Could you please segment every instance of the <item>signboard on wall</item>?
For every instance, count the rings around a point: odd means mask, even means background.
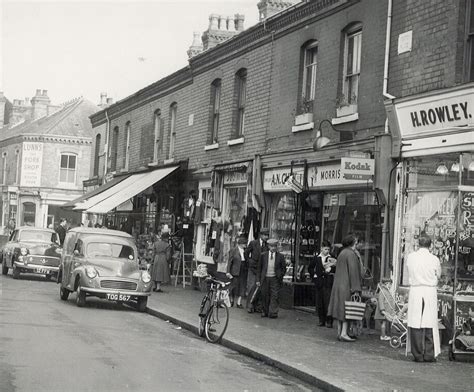
[[[317,189],[323,187],[333,187],[349,185],[358,185],[370,183],[372,182],[372,175],[365,175],[362,179],[360,174],[358,174],[357,163],[353,168],[352,163],[350,169],[343,169],[342,162],[339,162],[326,165],[314,166],[310,166],[308,169],[308,185],[310,189]],[[362,161],[371,161],[372,169],[372,172],[374,167],[374,160],[368,159],[370,160],[359,158],[347,158],[349,162]],[[368,170],[362,170],[363,174]]]
[[[291,167],[268,170],[264,171],[263,186],[264,192],[287,192],[290,190],[286,184],[288,180],[291,175]],[[304,167],[293,167],[293,177],[299,184],[303,184],[304,171]]]
[[[245,171],[226,171],[225,173],[224,171],[224,176],[223,181],[224,185],[229,185],[247,183],[248,177],[247,172]]]
[[[22,150],[21,173],[21,178],[20,182],[21,186],[40,187],[41,185],[42,160],[43,156],[43,143],[33,142],[24,142]]]
[[[375,163],[374,159],[357,158],[347,157],[342,157],[341,160],[341,173],[343,178],[348,180],[352,179],[357,180],[370,180],[374,174],[374,169]]]

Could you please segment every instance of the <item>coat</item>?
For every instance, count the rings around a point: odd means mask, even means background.
[[[227,266],[227,273],[229,273],[233,276],[236,277],[240,276],[242,271],[246,270],[246,264],[245,260],[243,261],[242,261],[240,253],[238,246],[234,246],[236,247],[232,248],[229,254],[229,260]]]
[[[249,263],[248,268],[252,271],[256,273],[258,271],[261,258],[262,254],[268,250],[266,245],[264,242],[263,247],[260,243],[260,238],[255,240],[251,241],[245,251],[245,256]]]
[[[286,270],[286,264],[284,256],[280,253],[276,251],[275,258],[275,273],[277,280],[281,283],[285,274]],[[258,281],[261,283],[265,280],[267,271],[268,265],[269,252],[265,252],[261,257],[260,267],[257,274]]]
[[[345,247],[340,253],[337,259],[337,266],[334,278],[334,283],[331,291],[331,295],[328,310],[328,315],[338,320],[343,321],[345,320],[345,301],[349,301],[353,292],[361,292],[361,282],[362,278],[359,258],[355,252],[351,247]]]
[[[333,283],[336,267],[332,265],[330,272],[326,272],[323,266],[322,257],[319,255],[313,258],[312,258],[308,267],[308,271],[315,286],[318,289],[325,287],[327,288],[331,288]],[[327,256],[331,258],[331,255]]]
[[[171,248],[167,241],[159,240],[153,244],[153,249],[154,253],[152,270],[151,275],[153,281],[162,282],[169,282],[170,280],[169,262],[171,259]]]

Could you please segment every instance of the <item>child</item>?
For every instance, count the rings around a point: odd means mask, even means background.
[[[380,320],[381,324],[381,333],[380,340],[387,341],[391,339],[391,337],[387,335],[387,318],[385,314],[387,310],[393,310],[397,309],[392,296],[390,293],[390,286],[393,280],[389,279],[382,279],[382,283],[380,287],[377,299],[377,306],[374,317],[375,320]]]

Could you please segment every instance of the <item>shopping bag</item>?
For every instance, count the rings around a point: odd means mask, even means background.
[[[366,303],[362,302],[360,296],[356,294],[351,296],[351,301],[345,301],[345,319],[350,320],[363,320],[365,313]]]

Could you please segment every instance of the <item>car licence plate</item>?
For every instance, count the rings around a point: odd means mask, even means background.
[[[46,274],[50,271],[47,269],[42,268],[38,268],[34,271],[37,273],[42,274]]]
[[[107,293],[106,296],[107,300],[113,301],[126,302],[130,301],[131,297],[130,295],[118,294],[111,294]]]

